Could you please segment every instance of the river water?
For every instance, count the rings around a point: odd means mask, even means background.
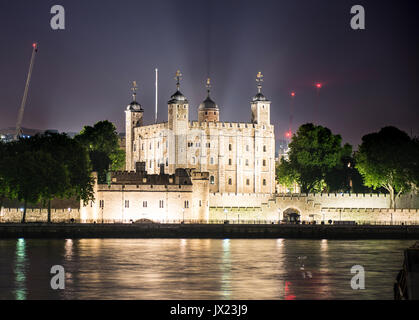
[[[393,299],[393,283],[403,261],[403,249],[412,245],[415,241],[401,240],[301,240],[291,239],[265,240],[155,239],[110,239],[52,240],[18,239],[14,240],[0,240],[0,299],[138,299],[176,299],[186,300],[209,299],[272,299],[276,300],[297,299]],[[50,272],[53,265],[63,265],[65,273],[65,290],[53,290],[50,283],[53,276]],[[365,271],[365,290],[353,290],[351,286],[352,275],[351,268],[355,265],[361,265]]]

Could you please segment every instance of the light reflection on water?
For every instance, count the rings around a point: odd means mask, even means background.
[[[35,240],[0,240],[0,299],[183,299],[187,300],[206,299],[393,299],[393,282],[403,262],[403,250],[415,242],[404,240],[298,240],[294,239],[260,240],[230,239],[220,240],[198,239],[126,239]],[[54,291],[50,288],[51,266],[59,264],[65,267],[66,289]],[[352,275],[350,270],[353,265],[362,265],[366,272],[366,290],[355,291],[349,286]]]

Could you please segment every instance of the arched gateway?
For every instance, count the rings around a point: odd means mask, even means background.
[[[283,221],[286,222],[294,222],[300,221],[300,216],[301,218],[300,211],[294,208],[287,208],[283,213]]]

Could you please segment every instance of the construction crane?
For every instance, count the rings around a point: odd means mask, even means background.
[[[38,51],[38,44],[33,42],[32,46],[33,50],[32,49],[32,54],[30,62],[29,70],[26,82],[24,93],[19,111],[16,126],[16,132],[14,138],[16,140],[18,139],[22,132],[21,126],[22,124],[23,116],[26,103],[27,99],[28,92],[34,64],[37,51]]]

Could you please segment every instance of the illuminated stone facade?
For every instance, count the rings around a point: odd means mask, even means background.
[[[159,174],[148,174],[145,170],[144,163],[139,163],[136,172],[116,172],[112,173],[110,184],[94,184],[95,201],[91,201],[86,207],[81,204],[80,219],[84,221],[108,222],[110,221],[133,222],[143,219],[155,221],[204,220],[209,220],[209,192],[208,173],[194,172],[188,169],[176,169],[175,174],[165,174],[163,165]]]
[[[136,163],[145,162],[147,172],[154,174],[158,173],[160,164],[164,164],[167,172],[172,173],[179,168],[185,168],[209,173],[210,193],[252,193],[271,194],[275,193],[275,140],[274,127],[270,122],[270,111],[271,103],[261,92],[262,75],[258,73],[258,93],[251,100],[249,114],[252,120],[248,123],[219,122],[220,109],[210,98],[210,85],[208,80],[208,97],[198,108],[198,121],[189,121],[189,103],[185,96],[180,92],[179,86],[180,73],[177,73],[177,91],[173,94],[168,102],[168,122],[149,125],[143,125],[143,117],[144,111],[135,99],[128,107],[126,111],[126,170],[131,171],[135,170]]]

